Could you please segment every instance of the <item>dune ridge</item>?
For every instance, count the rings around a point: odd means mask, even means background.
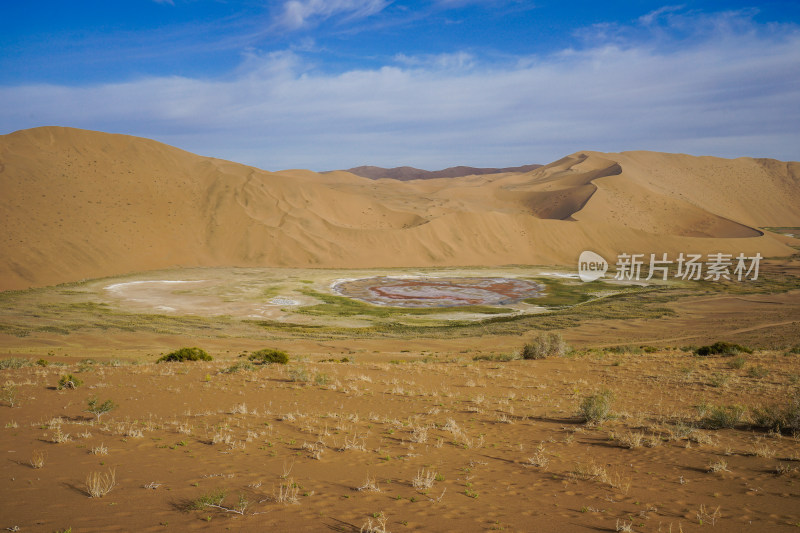
[[[612,259],[619,253],[727,252],[779,256],[793,254],[789,239],[757,229],[766,226],[800,226],[800,163],[748,158],[728,159],[648,152],[601,153],[579,152],[534,170],[408,181],[367,179],[345,171],[319,173],[303,170],[271,172],[227,161],[197,155],[147,139],[61,127],[41,127],[0,136],[0,218],[0,290],[18,289],[154,269],[205,266],[249,266],[349,268],[501,265],[506,264],[575,264],[580,251],[590,249]]]

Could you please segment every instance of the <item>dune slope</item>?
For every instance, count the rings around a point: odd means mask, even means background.
[[[146,139],[67,128],[47,127],[0,135],[0,290],[17,289],[152,269],[201,266],[365,267],[530,264],[574,264],[580,251],[588,248],[613,259],[617,253],[686,252],[760,253],[765,256],[787,255],[794,251],[777,236],[757,230],[764,226],[800,226],[800,163],[742,158],[735,160],[644,152],[613,154],[581,152],[532,171],[408,181],[366,179],[344,171],[319,174],[302,170],[270,172],[226,161],[196,155]]]

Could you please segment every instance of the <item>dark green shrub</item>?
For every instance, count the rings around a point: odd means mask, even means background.
[[[74,389],[82,385],[83,381],[76,377],[71,374],[67,374],[60,377],[57,388],[60,390],[65,389]]]
[[[157,363],[166,362],[200,361],[212,361],[212,357],[208,353],[201,349],[196,347],[185,347],[163,356],[157,360]]]
[[[46,360],[42,358],[36,361],[36,365],[43,367],[45,367],[49,366],[50,363]]]
[[[600,423],[612,417],[611,408],[611,403],[613,399],[613,393],[606,389],[592,395],[585,397],[580,404],[579,415],[585,423],[594,424]]]
[[[563,339],[560,333],[551,332],[549,333],[540,333],[529,342],[524,345],[522,351],[522,358],[528,360],[542,359],[553,356],[563,357],[568,350],[568,346]]]
[[[280,364],[287,364],[289,361],[289,357],[287,353],[281,350],[269,349],[261,349],[249,355],[248,359],[256,364],[271,364],[275,363]]]
[[[737,355],[743,352],[748,354],[752,353],[752,349],[733,343],[719,341],[711,345],[703,346],[696,349],[694,353],[699,356],[720,355]]]

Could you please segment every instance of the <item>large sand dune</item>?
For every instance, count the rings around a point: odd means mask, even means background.
[[[574,264],[581,250],[591,249],[611,259],[618,253],[683,252],[788,255],[794,251],[778,236],[757,230],[765,226],[800,226],[800,163],[746,158],[731,160],[649,152],[577,153],[532,171],[408,181],[366,179],[344,171],[321,174],[302,170],[270,172],[214,158],[201,157],[148,139],[48,126],[0,136],[0,290],[15,289],[166,267],[219,266],[360,267],[535,264]]]

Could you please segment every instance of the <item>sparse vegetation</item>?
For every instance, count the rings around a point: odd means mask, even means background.
[[[712,429],[716,430],[720,429],[733,428],[742,421],[745,410],[742,406],[736,405],[725,405],[721,406],[701,406],[701,426],[708,429]]]
[[[248,360],[252,361],[255,364],[287,364],[289,361],[289,355],[284,351],[273,349],[263,349],[252,353],[248,356]]]
[[[110,492],[116,485],[115,472],[112,468],[107,473],[97,472],[93,472],[88,475],[86,481],[86,490],[89,496],[93,498],[99,498],[104,496]]]
[[[66,389],[75,389],[82,385],[83,381],[71,374],[67,374],[60,377],[57,387],[59,390]]]
[[[751,415],[754,423],[757,427],[780,432],[800,433],[800,393],[796,393],[787,399],[785,403],[775,403],[770,405],[762,406],[752,409]]]
[[[524,345],[522,351],[522,358],[527,360],[534,359],[543,359],[549,357],[562,357],[566,354],[568,347],[560,333],[554,332],[543,332],[537,334],[532,340]]]
[[[100,401],[95,397],[91,397],[87,402],[87,409],[84,411],[89,413],[94,414],[98,421],[102,415],[111,411],[116,407],[112,400],[106,400],[101,403],[97,403]]]
[[[157,363],[166,362],[202,361],[212,361],[213,359],[205,350],[195,347],[185,347],[163,356],[157,360]]]
[[[16,385],[12,383],[4,383],[0,388],[0,402],[2,402],[13,408],[18,405],[19,401],[18,395],[18,391]]]
[[[612,417],[611,405],[613,398],[613,394],[609,389],[605,389],[597,393],[584,397],[579,408],[579,414],[583,422],[590,424],[599,424]]]
[[[15,357],[10,357],[12,358],[0,359],[0,370],[11,369],[16,369],[25,367],[34,366],[30,359]]]
[[[721,355],[732,356],[742,353],[752,354],[753,353],[752,349],[745,347],[741,345],[722,341],[718,341],[711,345],[703,346],[700,347],[695,350],[695,354],[699,356]]]

